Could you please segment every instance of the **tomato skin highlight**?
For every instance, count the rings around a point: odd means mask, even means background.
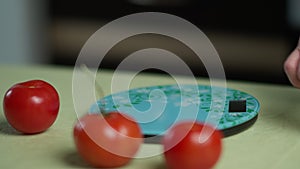
[[[32,80],[20,83],[19,83],[12,86],[5,94],[3,101],[3,108],[5,116],[10,125],[18,131],[27,134],[33,134],[42,132],[48,129],[55,121],[57,117],[59,110],[60,104],[58,92],[56,90],[52,85],[44,81],[40,80]]]
[[[199,122],[183,121],[185,122],[180,122],[174,126],[167,132],[163,138],[162,143],[164,147],[164,155],[168,169],[172,169],[208,169],[212,168],[216,164],[220,157],[222,149],[222,139],[223,135],[220,131],[216,130],[211,126]],[[208,139],[199,140],[201,132],[205,125],[205,129],[206,128],[203,132],[211,133],[212,134],[206,138]]]
[[[79,119],[76,124],[73,132],[74,140],[77,150],[80,155],[86,162],[95,167],[118,167],[128,164],[134,156],[138,150],[143,141],[143,136],[139,127],[137,123],[130,117],[124,114],[116,112],[112,112],[103,116],[98,114],[88,114]]]

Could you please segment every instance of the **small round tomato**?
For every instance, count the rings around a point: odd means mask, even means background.
[[[42,132],[49,128],[55,121],[57,117],[59,109],[60,104],[59,100],[59,96],[55,88],[50,84],[44,81],[40,80],[31,80],[13,85],[6,93],[3,100],[3,109],[7,120],[13,128],[23,133],[32,134]]]
[[[215,130],[212,126],[198,122],[184,121],[174,125],[164,136],[162,142],[164,149],[164,154],[167,166],[171,169],[210,169],[215,165],[219,158],[221,153],[222,147],[222,134],[219,130]]]
[[[100,114],[87,114],[80,118],[76,124],[73,132],[75,144],[78,151],[82,158],[91,165],[95,167],[117,167],[122,166],[128,163],[134,156],[138,150],[140,146],[143,141],[143,136],[141,130],[139,126],[134,119],[124,114],[116,112],[111,112],[104,115]]]

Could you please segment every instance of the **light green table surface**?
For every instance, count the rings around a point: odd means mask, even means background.
[[[252,127],[242,133],[223,139],[224,147],[221,159],[215,168],[220,169],[295,169],[300,167],[300,91],[292,87],[288,86],[264,84],[241,82],[227,81],[228,87],[244,91],[254,96],[259,100],[261,107],[258,119]],[[55,123],[50,129],[43,133],[35,135],[21,135],[16,133],[7,123],[3,113],[2,105],[0,111],[0,169],[13,168],[40,168],[89,168],[89,166],[83,162],[77,154],[73,143],[72,132],[76,117],[73,105],[72,96],[72,77],[73,69],[66,67],[32,66],[0,65],[0,91],[1,95],[0,100],[2,102],[4,94],[14,83],[31,79],[43,79],[54,85],[60,94],[61,104],[59,115]],[[132,81],[131,88],[161,84],[171,84],[175,83],[173,79],[168,76],[148,75],[139,75]],[[123,168],[150,169],[158,169],[165,168],[163,156],[158,154],[157,156],[134,160]],[[113,72],[107,71],[102,71],[98,77],[106,95],[110,93],[110,82]],[[142,154],[151,151],[157,151],[161,150],[161,146],[152,144],[144,144],[139,153]],[[199,84],[209,84],[208,79],[199,79]],[[121,76],[125,78],[129,76],[129,72],[124,72]],[[188,83],[189,77],[180,77]]]

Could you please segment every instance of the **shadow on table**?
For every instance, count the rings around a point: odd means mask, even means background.
[[[165,166],[167,165],[161,162],[157,164],[153,169],[166,169],[167,167]]]
[[[65,152],[63,156],[63,161],[68,165],[76,168],[80,167],[81,168],[94,168],[90,166],[84,161],[83,160],[79,155],[77,151],[76,153],[75,149],[74,151]]]
[[[63,162],[67,164],[69,166],[76,168],[94,168],[88,164],[79,156],[78,152],[74,150],[74,151],[65,152],[63,155]],[[164,163],[162,163],[160,162],[153,166],[153,169],[166,169],[166,167]],[[126,164],[124,167],[127,168]],[[147,166],[146,167],[147,169]]]
[[[5,119],[1,118],[0,119],[0,134],[11,135],[21,135],[21,133],[17,131],[11,126],[10,125]]]

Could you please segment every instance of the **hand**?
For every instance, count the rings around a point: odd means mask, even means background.
[[[290,81],[294,87],[300,88],[300,40],[299,38],[299,42],[297,47],[288,57],[284,63],[284,69]]]

